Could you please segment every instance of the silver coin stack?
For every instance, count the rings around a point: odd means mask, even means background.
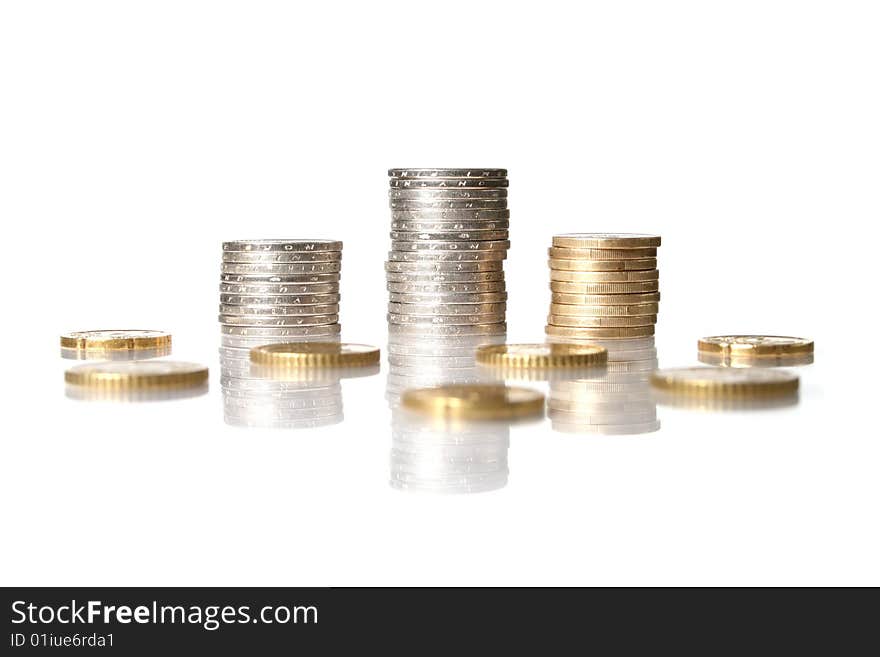
[[[392,332],[402,335],[446,336],[488,335],[506,332],[506,294],[503,263],[510,245],[509,238],[508,182],[506,169],[434,169],[389,169],[392,247],[385,266],[389,300],[387,318]]]
[[[219,319],[224,346],[245,348],[273,342],[295,341],[305,338],[331,339],[340,334],[339,315],[339,284],[343,243],[331,240],[248,240],[223,243],[221,271]]]

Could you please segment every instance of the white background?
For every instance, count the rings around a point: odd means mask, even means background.
[[[182,585],[481,584],[880,584],[876,412],[876,253],[880,167],[880,26],[875,2],[360,3],[224,2],[30,2],[0,5],[0,215],[3,227],[3,429],[0,474],[3,584]],[[742,416],[663,411],[661,432],[641,437],[578,437],[552,433],[547,425],[513,431],[508,487],[482,495],[438,496],[400,493],[389,486],[390,413],[383,397],[385,375],[345,383],[345,423],[311,432],[254,432],[224,426],[216,377],[218,263],[223,239],[329,237],[345,240],[342,319],[345,340],[385,345],[383,260],[389,245],[386,168],[394,166],[502,166],[510,171],[509,337],[516,341],[541,341],[548,300],[546,250],[555,231],[629,231],[662,233],[659,353],[662,366],[693,364],[695,339],[714,333],[757,332],[804,335],[817,342],[817,364],[803,370],[802,402],[794,411]],[[156,327],[174,332],[176,358],[211,363],[213,391],[200,399],[147,406],[89,404],[64,398],[57,335],[70,329]]]

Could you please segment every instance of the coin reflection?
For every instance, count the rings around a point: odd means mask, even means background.
[[[171,345],[157,348],[135,349],[103,349],[99,348],[91,349],[87,349],[61,348],[61,357],[65,359],[76,360],[109,360],[114,361],[143,360],[164,357],[172,354]]]
[[[209,389],[207,384],[194,387],[176,388],[160,388],[127,389],[97,388],[89,386],[73,385],[67,384],[65,388],[65,397],[81,401],[139,402],[167,401],[192,398],[206,395]]]
[[[386,395],[392,410],[391,487],[404,491],[461,494],[483,492],[503,488],[508,482],[508,458],[510,422],[469,422],[424,416],[412,413],[400,407],[400,397],[404,390],[456,383],[462,384],[485,383],[489,380],[475,362],[475,351],[480,345],[505,343],[505,335],[418,338],[391,333],[389,338],[388,353],[389,370]]]

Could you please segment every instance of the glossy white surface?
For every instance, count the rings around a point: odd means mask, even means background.
[[[513,3],[354,4],[346,8],[288,3],[4,3],[0,10],[0,215],[3,219],[3,425],[0,465],[0,583],[33,585],[625,584],[880,584],[875,373],[877,182],[880,177],[877,10],[871,3],[744,2],[730,7],[697,2],[517,6]],[[223,239],[333,237],[344,241],[341,314],[344,340],[386,346],[384,260],[388,247],[387,167],[430,166],[507,166],[510,181],[509,340],[541,341],[549,299],[546,251],[554,232],[660,232],[661,304],[656,345],[662,367],[696,365],[696,340],[703,335],[756,332],[810,336],[817,344],[816,364],[803,368],[800,405],[761,413],[696,413],[660,406],[661,431],[638,436],[579,436],[554,432],[549,422],[510,429],[505,487],[474,495],[408,494],[389,486],[394,464],[387,357],[378,376],[341,381],[343,422],[309,430],[251,430],[226,425],[219,384],[218,273]],[[175,358],[211,364],[211,390],[206,396],[159,403],[109,404],[67,399],[57,338],[65,331],[129,327],[171,330]]]

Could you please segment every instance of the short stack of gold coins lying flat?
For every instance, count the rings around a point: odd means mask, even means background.
[[[812,364],[814,355],[814,344],[812,340],[790,336],[764,335],[724,335],[701,338],[698,342],[698,358],[701,362],[711,365],[727,367],[785,367]]]
[[[545,332],[553,338],[569,339],[633,339],[653,336],[660,301],[657,251],[662,239],[657,235],[598,233],[571,233],[554,236],[549,253],[551,304]]]
[[[432,168],[390,169],[391,249],[385,266],[389,299],[387,319],[392,331],[399,334],[442,337],[498,334],[506,331],[506,291],[503,266],[509,246],[508,178],[506,169]]]
[[[67,359],[86,360],[142,360],[170,355],[172,341],[171,334],[163,331],[135,329],[110,329],[72,332],[62,335],[60,340],[62,357]]]

